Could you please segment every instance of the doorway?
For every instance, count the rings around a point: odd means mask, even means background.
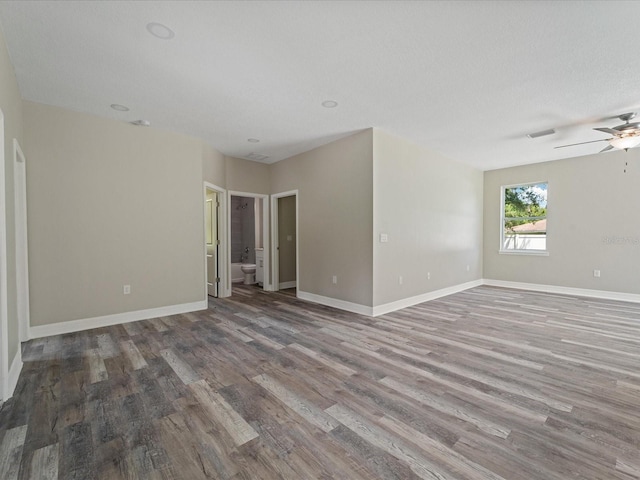
[[[224,239],[226,195],[226,190],[205,181],[204,196],[205,266],[205,298],[213,298],[230,296],[225,266],[225,243]]]
[[[298,288],[299,276],[298,213],[298,190],[272,195],[272,239],[273,249],[272,253],[273,261],[273,286],[275,290]]]
[[[269,217],[268,195],[258,194],[246,192],[230,191],[228,195],[229,199],[228,228],[228,270],[230,274],[230,285],[250,285],[267,290],[272,289],[269,274],[269,237],[268,233]]]

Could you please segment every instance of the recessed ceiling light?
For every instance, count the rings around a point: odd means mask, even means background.
[[[338,106],[338,103],[335,101],[331,100],[327,100],[322,102],[322,106],[326,108],[334,108]]]
[[[250,137],[247,141],[251,143],[259,143],[260,141],[259,139],[251,138]]]
[[[141,120],[136,120],[129,123],[133,124],[131,125],[148,127],[150,126],[150,122],[148,120],[140,119]]]
[[[111,104],[111,108],[117,111],[124,112],[129,111],[129,108],[123,105],[117,104]]]
[[[170,28],[162,24],[153,22],[147,24],[146,28],[152,35],[160,39],[167,40],[174,38],[175,34]]]

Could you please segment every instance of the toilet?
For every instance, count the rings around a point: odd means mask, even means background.
[[[255,284],[256,264],[242,264],[241,270],[244,274],[244,285],[250,285]]]

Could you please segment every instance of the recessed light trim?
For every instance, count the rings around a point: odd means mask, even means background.
[[[138,119],[140,120],[137,120],[130,122],[132,125],[139,126],[148,127],[150,126],[150,122],[148,120],[142,119]]]
[[[334,108],[338,106],[338,104],[336,101],[330,100],[324,100],[321,105],[326,108]]]
[[[250,138],[246,140],[250,143],[258,143],[261,141],[258,139],[254,138]]]
[[[164,40],[169,40],[175,38],[175,33],[170,28],[165,25],[155,22],[151,22],[146,25],[146,29],[147,29],[149,33],[158,38]]]
[[[122,112],[126,112],[130,110],[129,108],[123,105],[119,104],[111,104],[110,107],[114,110]]]

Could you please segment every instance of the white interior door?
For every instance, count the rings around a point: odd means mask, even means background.
[[[5,178],[5,161],[4,130],[4,115],[0,108],[0,192],[2,196],[0,199],[0,402],[9,399],[12,394],[9,387],[9,344],[8,340],[7,281],[6,224]]]
[[[205,225],[206,231],[207,265],[207,294],[217,298],[219,294],[219,288],[220,278],[218,266],[219,247],[220,243],[219,236],[219,221],[218,217],[219,209],[219,201],[217,193],[208,189],[206,203],[206,221]]]
[[[20,342],[29,341],[29,326],[30,322],[29,301],[28,249],[27,224],[26,168],[26,160],[17,140],[14,138],[14,173],[15,241],[17,310]]]

